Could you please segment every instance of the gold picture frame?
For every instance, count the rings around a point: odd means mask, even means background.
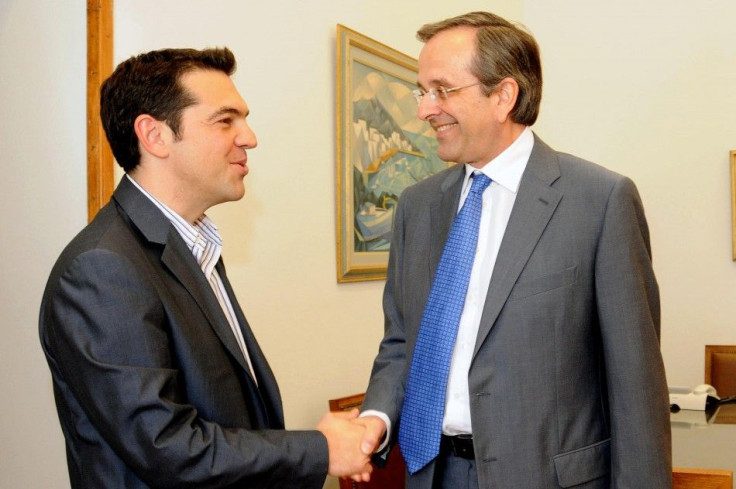
[[[439,159],[436,152],[437,143],[430,125],[416,117],[417,106],[411,90],[416,88],[417,60],[338,23],[336,32],[337,52],[337,90],[336,116],[337,170],[336,175],[337,197],[337,279],[340,283],[386,279],[386,274],[394,209],[401,191],[408,186],[448,167],[448,163]]]
[[[730,153],[730,163],[731,185],[731,200],[732,222],[732,260],[736,262],[736,150],[732,150]]]

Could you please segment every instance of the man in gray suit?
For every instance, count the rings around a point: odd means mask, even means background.
[[[425,43],[418,60],[418,115],[436,130],[440,158],[460,163],[407,189],[401,196],[396,214],[384,297],[385,335],[376,358],[359,422],[367,426],[363,450],[384,455],[398,437],[402,452],[416,441],[412,429],[401,430],[414,380],[411,373],[426,304],[453,220],[465,201],[472,172],[481,172],[493,181],[483,193],[477,246],[466,251],[474,256],[459,324],[442,326],[457,329],[446,386],[439,383],[433,395],[442,396],[437,450],[408,475],[409,489],[449,488],[538,489],[561,488],[671,488],[671,453],[667,387],[659,345],[660,317],[658,288],[652,268],[648,229],[639,195],[631,180],[594,164],[553,150],[529,130],[538,114],[542,85],[541,64],[536,43],[529,33],[491,13],[475,12],[422,27],[417,37]]]
[[[64,250],[51,273],[40,308],[40,337],[52,375],[57,408],[65,440],[72,488],[322,488],[326,475],[368,477],[367,458],[358,448],[363,430],[346,416],[326,414],[314,431],[285,431],[281,399],[276,380],[236,300],[220,256],[221,242],[217,229],[205,214],[211,206],[243,197],[248,151],[258,144],[246,120],[250,111],[229,77],[235,71],[235,56],[226,49],[170,49],[141,54],[120,64],[101,89],[101,117],[115,157],[126,173],[109,203]]]

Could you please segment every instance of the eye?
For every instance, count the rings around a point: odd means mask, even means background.
[[[226,125],[231,125],[233,121],[234,120],[230,117],[226,117],[224,118],[220,119],[216,122]]]

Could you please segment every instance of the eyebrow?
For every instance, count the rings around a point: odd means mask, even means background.
[[[223,115],[229,115],[246,118],[249,115],[250,111],[244,113],[236,108],[227,106],[223,106],[212,114],[207,119],[208,122],[211,122]]]
[[[444,78],[438,78],[440,79],[434,79],[429,82],[430,86],[432,85],[436,86],[449,87],[453,85],[446,79]],[[424,86],[419,82],[417,80],[417,87],[421,89],[426,90]]]

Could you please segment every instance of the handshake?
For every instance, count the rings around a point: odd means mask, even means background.
[[[386,426],[383,420],[376,416],[357,417],[359,413],[356,408],[349,412],[332,412],[325,414],[317,426],[317,430],[327,438],[329,457],[329,464],[328,471],[329,475],[340,477],[348,477],[357,482],[369,482],[372,469],[370,458],[383,438],[386,431]]]

